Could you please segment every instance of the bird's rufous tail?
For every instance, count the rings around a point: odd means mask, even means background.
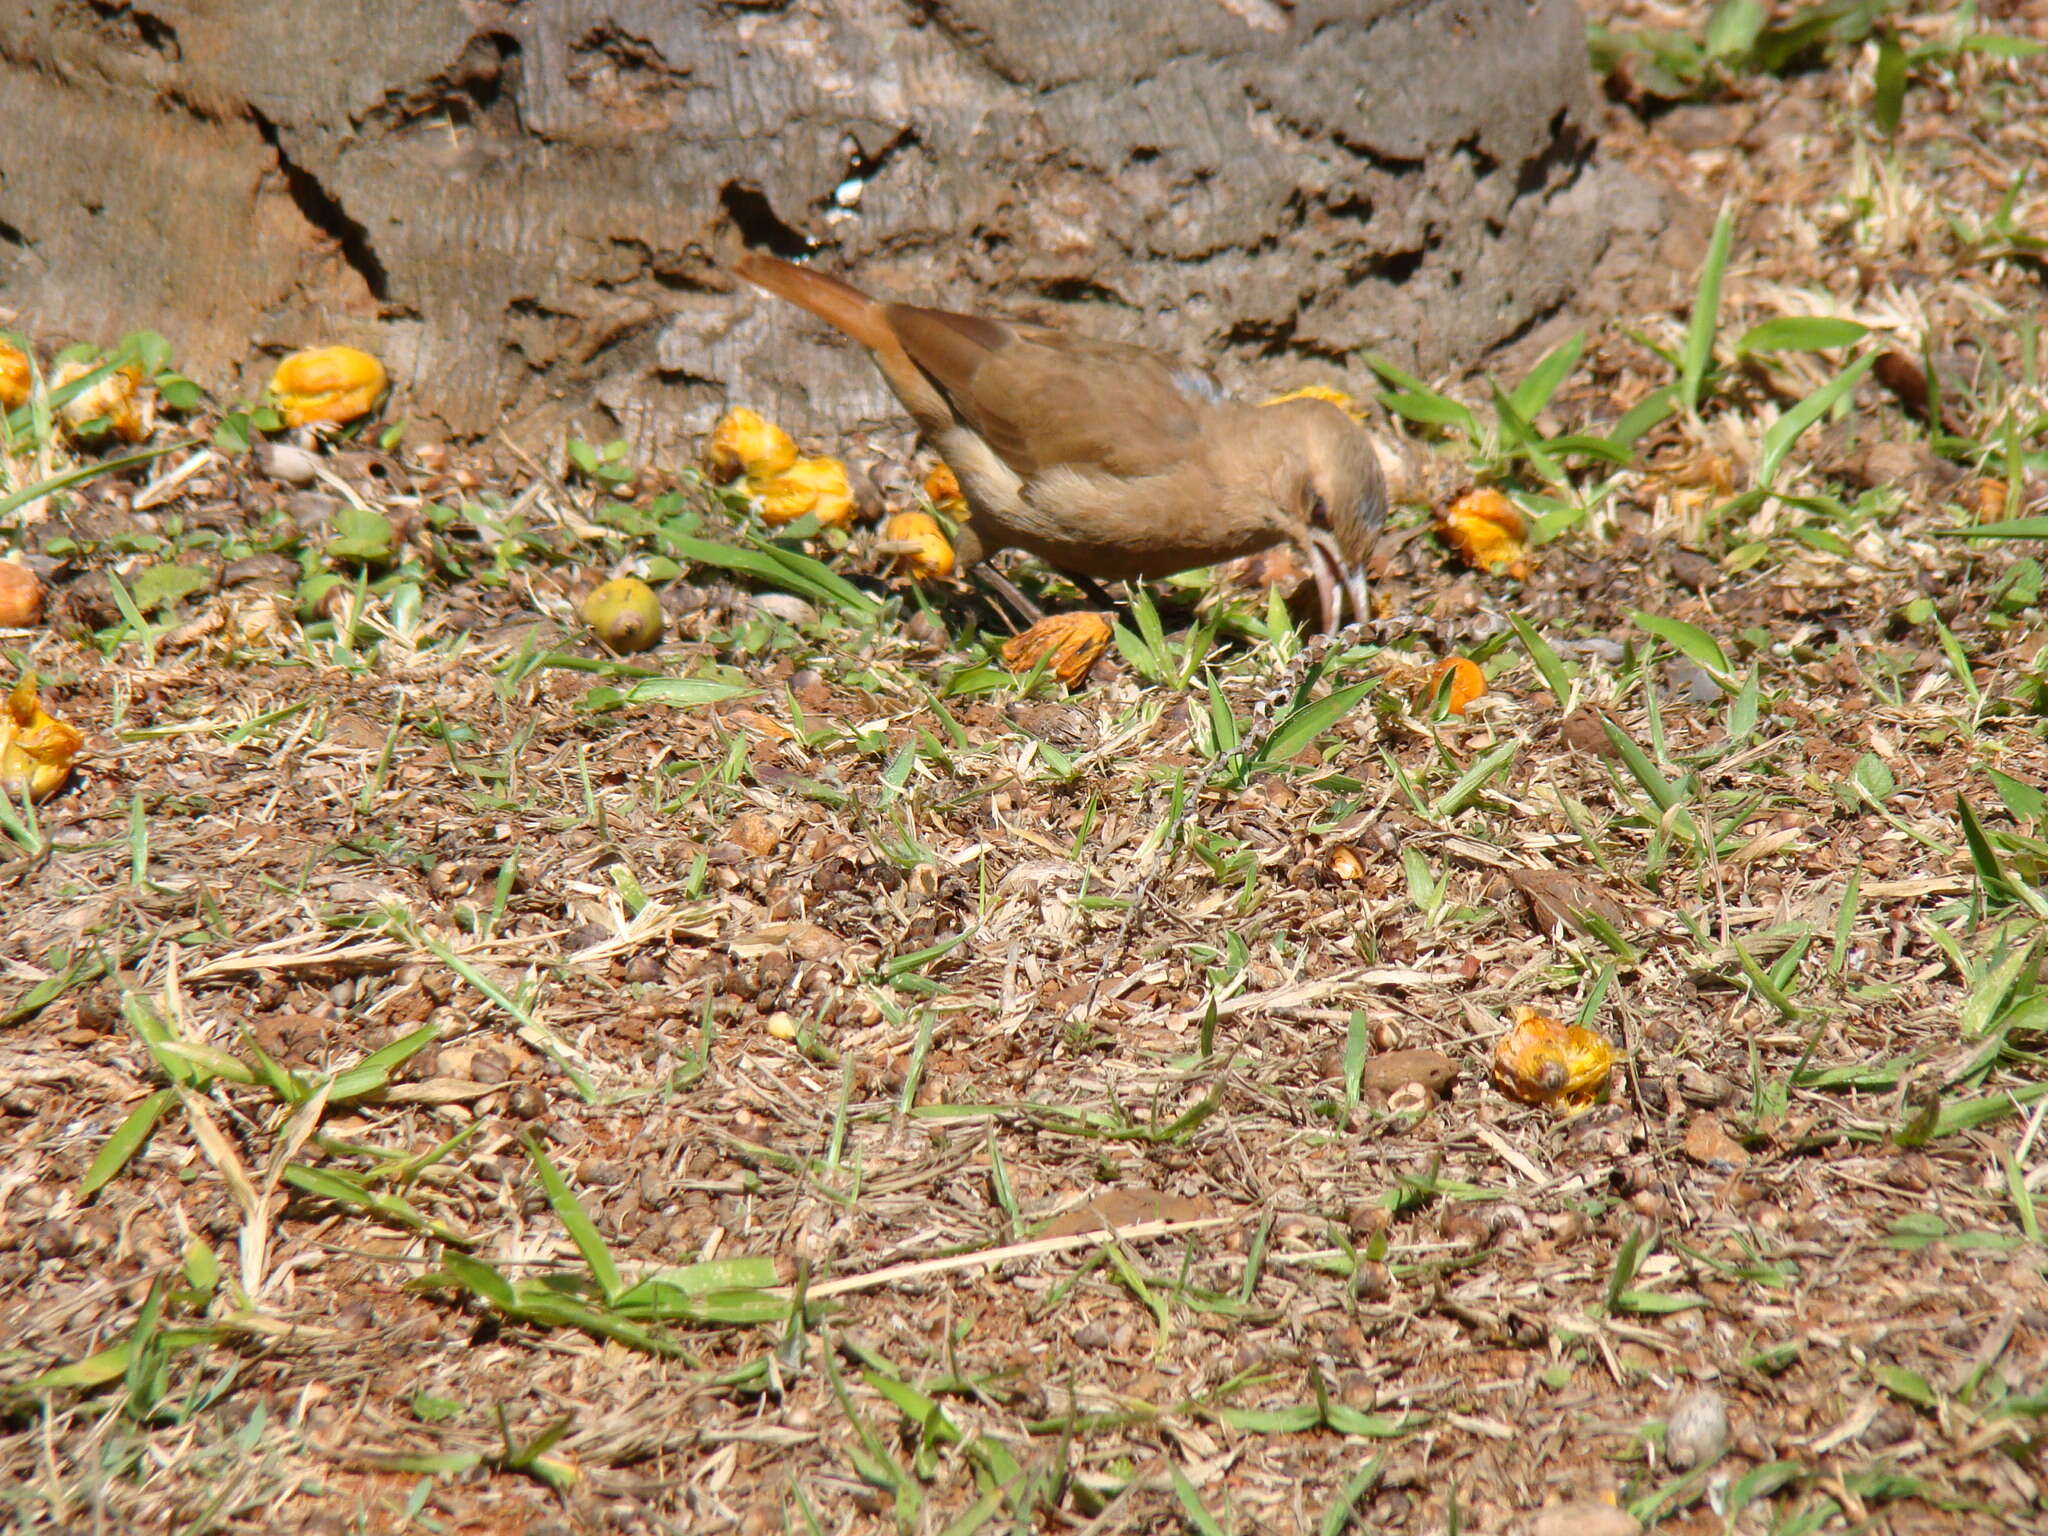
[[[733,272],[754,284],[805,309],[863,345],[876,350],[895,349],[900,345],[887,324],[883,306],[846,282],[757,251],[744,250],[731,261]]]

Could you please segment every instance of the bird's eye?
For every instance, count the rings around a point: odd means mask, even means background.
[[[1328,509],[1326,501],[1320,492],[1312,492],[1310,500],[1310,513],[1311,521],[1327,522],[1328,518]]]

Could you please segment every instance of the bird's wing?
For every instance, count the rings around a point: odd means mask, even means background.
[[[1200,437],[1204,410],[1219,397],[1213,378],[1144,348],[1074,336],[1054,330],[901,305],[889,305],[887,322],[913,361],[942,388],[962,419],[1011,467],[1026,477],[1065,463],[1124,477],[1157,474],[1178,466]]]

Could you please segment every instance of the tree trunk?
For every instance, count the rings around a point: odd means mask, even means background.
[[[568,428],[631,438],[642,453],[674,454],[731,399],[819,433],[903,423],[864,356],[797,312],[732,284],[711,257],[721,221],[785,254],[803,251],[882,295],[1032,316],[1208,358],[1238,384],[1364,381],[1360,348],[1431,371],[1472,359],[1567,300],[1605,245],[1603,170],[1590,160],[1591,108],[1580,13],[1571,0],[883,0],[141,0],[119,7],[68,0],[14,0],[0,24],[0,294],[23,328],[48,341],[161,329],[196,377],[252,396],[277,352],[342,341],[379,353],[400,391],[394,409],[428,432],[550,445]]]

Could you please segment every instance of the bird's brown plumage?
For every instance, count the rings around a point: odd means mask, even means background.
[[[1385,506],[1377,457],[1361,428],[1337,407],[1313,398],[1257,408],[1224,399],[1212,377],[1144,348],[989,318],[875,300],[837,278],[749,250],[733,262],[738,275],[805,308],[872,350],[884,376],[927,438],[955,471],[970,509],[957,549],[964,567],[1002,548],[1021,547],[1067,572],[1107,580],[1172,574],[1290,540],[1303,546],[1316,573],[1327,623],[1338,619],[1340,587],[1363,610],[1363,563]]]

